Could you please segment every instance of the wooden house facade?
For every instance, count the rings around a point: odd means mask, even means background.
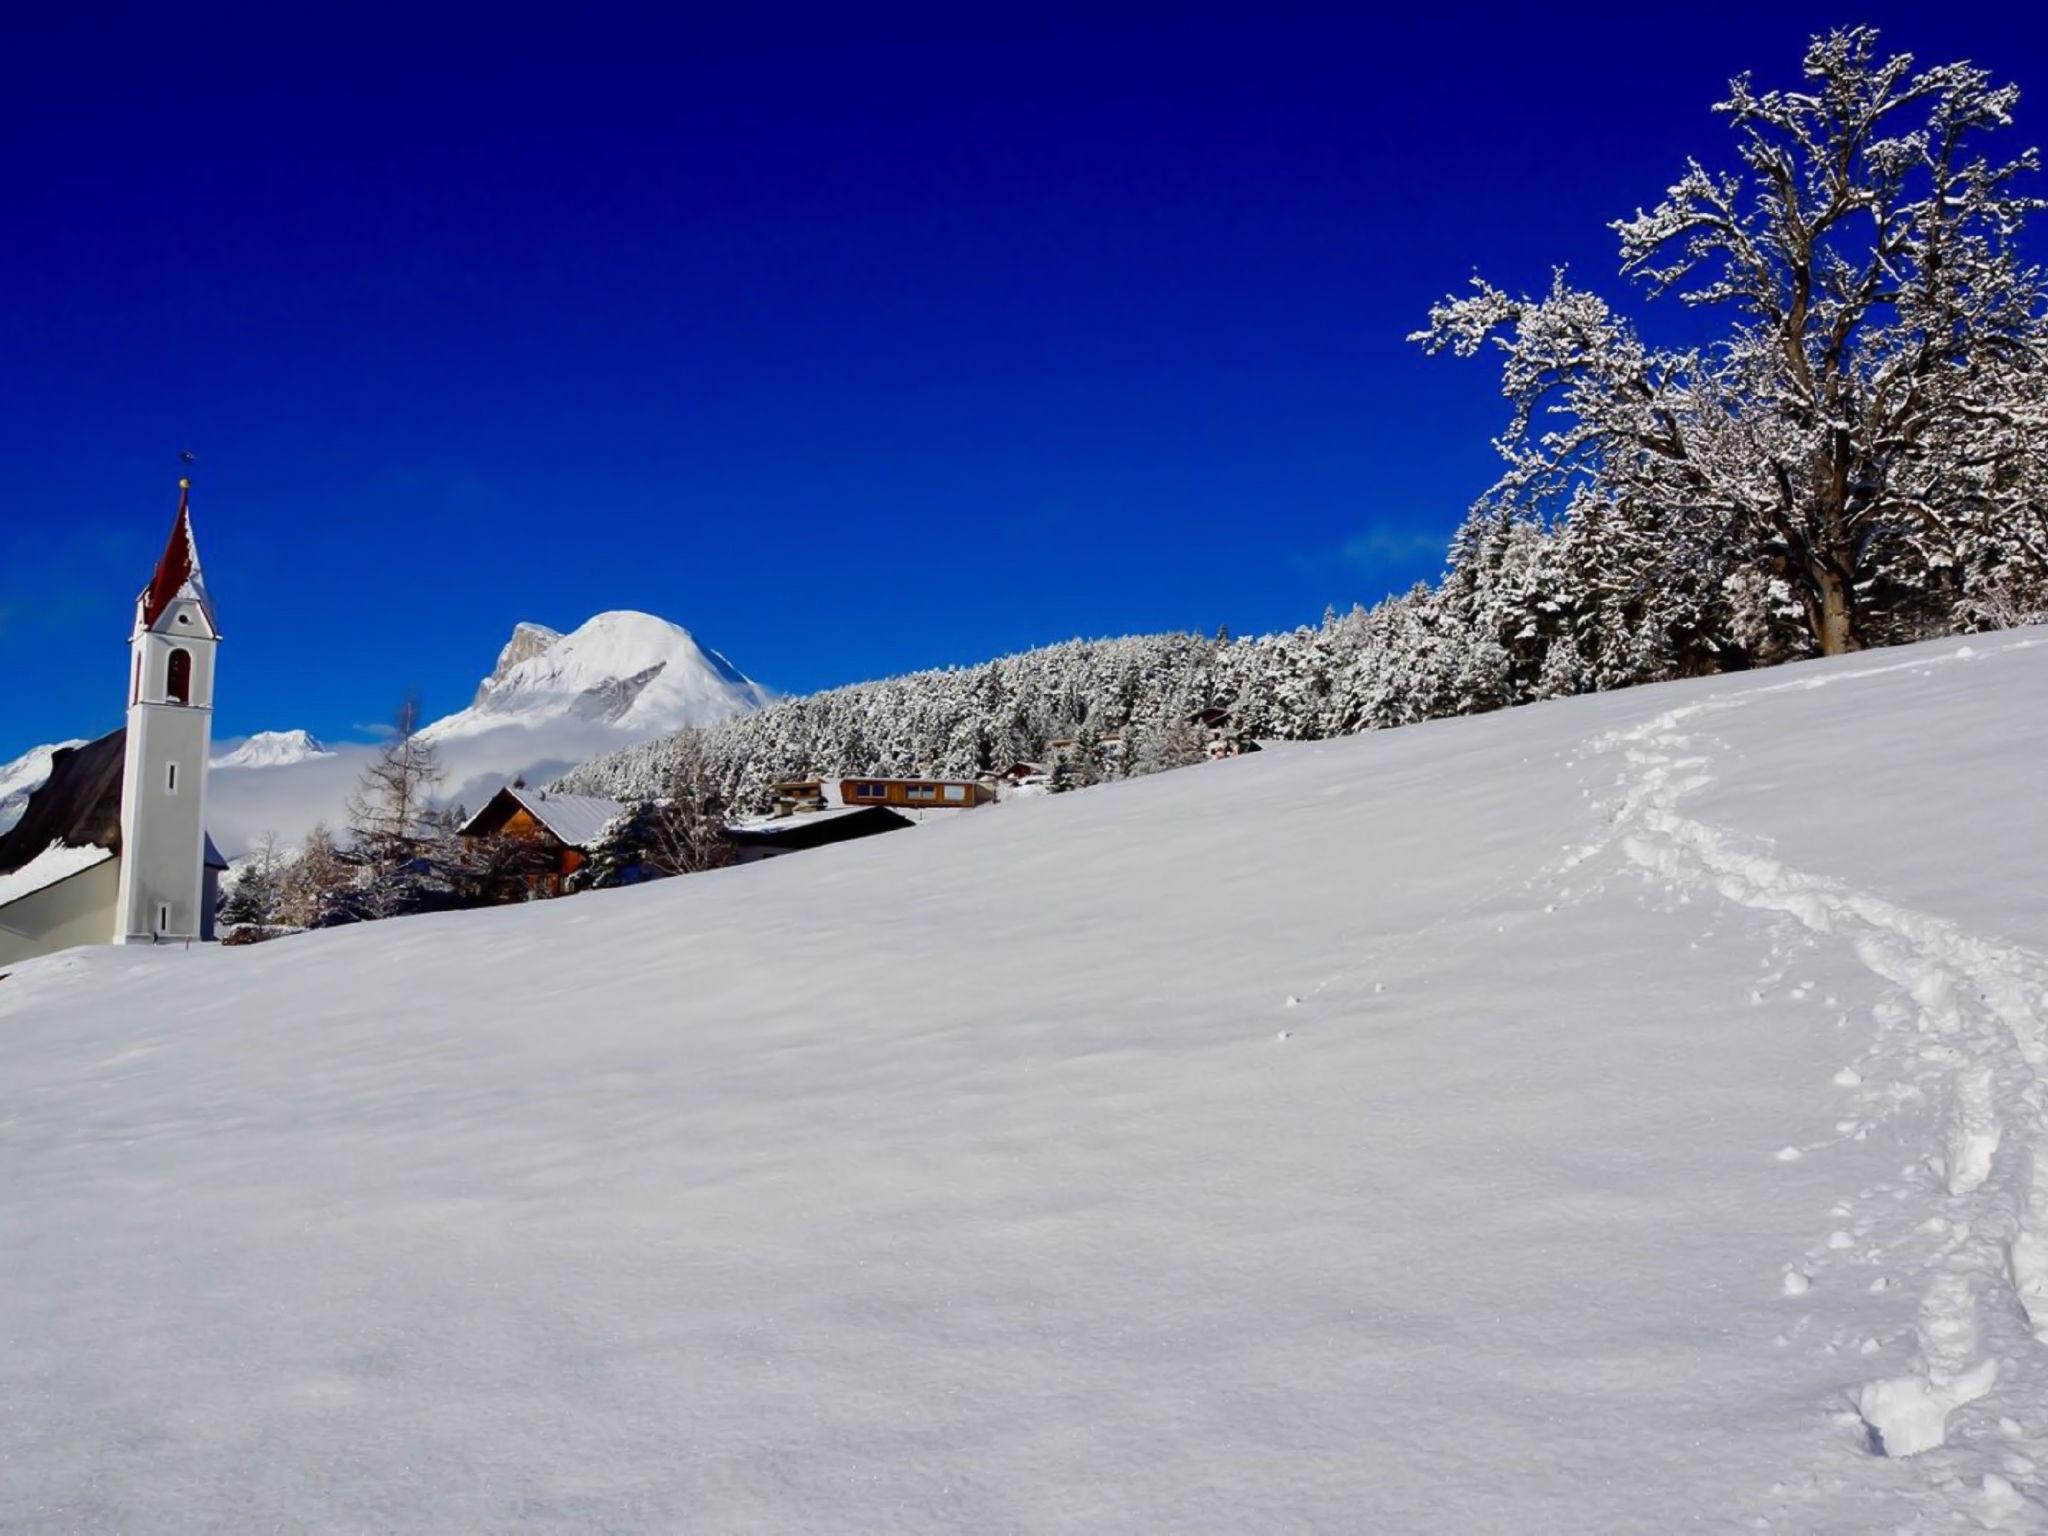
[[[993,802],[997,796],[992,785],[972,780],[952,780],[864,777],[843,779],[840,784],[841,803],[847,806],[886,806],[898,809],[963,809]]]
[[[568,879],[587,861],[589,849],[605,827],[626,809],[622,802],[602,797],[553,794],[520,786],[505,786],[458,830],[463,838],[503,837],[525,843],[535,854],[534,867],[522,877],[534,895],[560,896]]]

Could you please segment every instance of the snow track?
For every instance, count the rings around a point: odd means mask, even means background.
[[[1619,775],[1604,789],[1614,810],[1610,832],[1565,861],[1568,868],[1617,843],[1627,863],[1683,892],[1703,885],[1737,906],[1780,918],[1764,963],[1777,980],[1802,946],[1850,955],[1876,986],[1861,1010],[1876,1032],[1866,1055],[1835,1078],[1854,1092],[1857,1114],[1839,1123],[1841,1135],[1860,1139],[1892,1114],[1933,1112],[1925,1157],[1891,1184],[1863,1189],[1831,1214],[1852,1219],[1787,1270],[1786,1295],[1803,1298],[1824,1270],[1872,1269],[1872,1292],[1911,1279],[1919,1293],[1912,1357],[1904,1373],[1865,1381],[1850,1394],[1874,1453],[1895,1459],[1936,1451],[1957,1434],[1964,1410],[1974,1411],[1967,1432],[2006,1439],[2008,1477],[1986,1476],[1972,1511],[1994,1527],[2048,1529],[2048,1080],[2048,956],[1985,936],[1840,880],[1791,866],[1753,838],[1690,816],[1686,803],[1715,783],[1716,740],[1702,728],[1765,697],[2031,648],[2037,641],[2021,641],[1984,652],[1965,645],[1949,655],[1774,684],[1672,709],[1589,741],[1584,762],[1620,761]],[[1936,1486],[1956,1479],[1935,1467]]]

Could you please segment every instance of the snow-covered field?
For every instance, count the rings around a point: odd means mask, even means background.
[[[0,1530],[1542,1531],[2044,1529],[2048,1510],[2048,1310],[2048,875],[2048,633],[2033,631],[1587,699],[1313,745],[988,811],[767,864],[552,904],[327,932],[248,950],[72,952],[0,981]]]

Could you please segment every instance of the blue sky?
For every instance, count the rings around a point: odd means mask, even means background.
[[[216,735],[297,726],[340,737],[418,686],[431,714],[460,706],[516,619],[568,626],[603,608],[640,607],[680,621],[770,686],[794,692],[1086,634],[1286,627],[1433,575],[1462,508],[1492,479],[1500,408],[1487,366],[1425,359],[1402,338],[1475,268],[1507,286],[1540,286],[1554,262],[1618,295],[1609,219],[1655,199],[1689,152],[1725,162],[1728,138],[1707,111],[1732,72],[1790,84],[1809,32],[1866,19],[1927,61],[1969,56],[2026,88],[2017,143],[2048,140],[2048,24],[2018,8],[1790,3],[1691,10],[1425,7],[1391,22],[1358,7],[1041,10],[1028,15],[780,10],[760,25],[712,13],[521,6],[12,20],[0,149],[11,217],[0,252],[1,643],[17,654],[0,716],[0,754],[119,723],[127,616],[173,513],[177,450],[197,451],[195,520],[227,636]]]

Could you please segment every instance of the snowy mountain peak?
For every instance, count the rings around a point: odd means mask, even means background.
[[[566,635],[532,622],[519,624],[467,709],[434,723],[425,734],[441,739],[492,729],[501,725],[567,718],[599,722],[635,734],[707,723],[760,706],[769,695],[718,653],[705,649],[685,628],[647,613],[624,610],[600,613]]]
[[[333,755],[319,740],[303,729],[281,731],[261,731],[248,737],[232,750],[210,759],[211,768],[259,768],[276,767]]]
[[[545,652],[562,638],[562,633],[548,626],[521,620],[515,627],[510,638],[500,652],[493,671],[480,683],[471,706],[483,703],[493,687],[501,682],[515,667]]]

